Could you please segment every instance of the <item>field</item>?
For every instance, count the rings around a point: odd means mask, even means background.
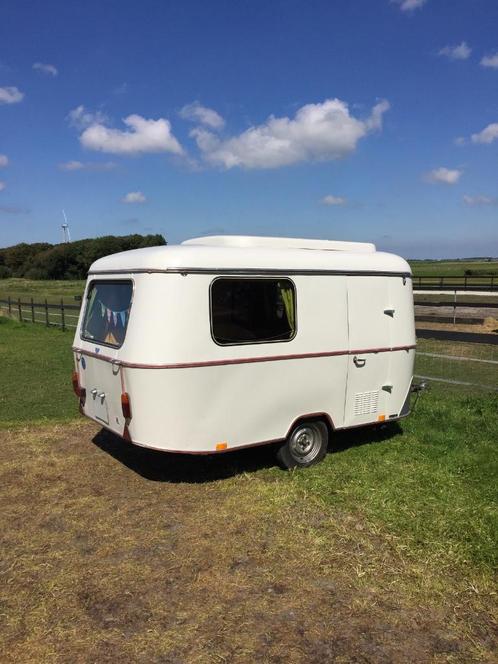
[[[409,260],[414,276],[464,276],[466,270],[470,270],[472,274],[483,275],[493,275],[498,276],[498,258],[491,260],[442,260],[438,261],[422,260]]]
[[[420,398],[414,413],[400,425],[376,432],[358,430],[335,435],[324,463],[305,471],[287,473],[275,468],[271,447],[203,458],[161,454],[131,446],[78,417],[70,383],[72,334],[0,319],[0,410],[4,422],[0,434],[1,583],[0,588],[0,661],[5,662],[317,662],[493,662],[497,646],[495,576],[498,527],[496,509],[498,398],[494,393],[463,392],[435,386]]]

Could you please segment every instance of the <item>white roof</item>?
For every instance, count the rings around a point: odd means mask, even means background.
[[[218,271],[283,271],[291,273],[305,271],[380,272],[412,274],[407,262],[399,256],[376,251],[374,244],[289,238],[275,238],[240,236],[199,237],[180,244],[145,248],[113,254],[95,261],[90,268],[90,273],[178,271],[206,271],[214,273]]]

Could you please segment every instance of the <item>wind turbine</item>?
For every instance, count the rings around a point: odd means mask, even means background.
[[[69,226],[66,215],[64,210],[63,208],[62,212],[64,220],[64,223],[61,225],[63,234],[63,241],[64,243],[68,243],[71,241],[70,238]]]

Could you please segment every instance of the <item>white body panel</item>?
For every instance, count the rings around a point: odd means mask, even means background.
[[[350,243],[344,249],[315,247],[281,249],[267,246],[239,246],[235,240],[225,246],[192,245],[136,250],[98,260],[91,268],[89,282],[130,278],[135,286],[125,341],[119,349],[81,339],[84,304],[73,347],[81,386],[86,389],[85,414],[120,435],[128,435],[134,443],[158,449],[198,453],[215,451],[217,443],[226,443],[228,449],[286,438],[294,421],[307,416],[322,416],[334,428],[356,426],[399,417],[411,384],[415,342],[410,267],[399,257],[375,252],[373,245],[365,245],[355,254]],[[270,277],[275,273],[293,281],[296,298],[296,334],[290,341],[222,346],[212,340],[210,312],[210,287],[219,274]],[[125,423],[120,402],[122,392],[129,393],[132,417]]]

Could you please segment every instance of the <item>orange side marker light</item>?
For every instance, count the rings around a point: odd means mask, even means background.
[[[226,442],[221,442],[216,444],[216,451],[223,451],[227,449],[228,445]]]
[[[385,421],[386,417],[384,414],[378,416],[378,421],[381,422]]]

